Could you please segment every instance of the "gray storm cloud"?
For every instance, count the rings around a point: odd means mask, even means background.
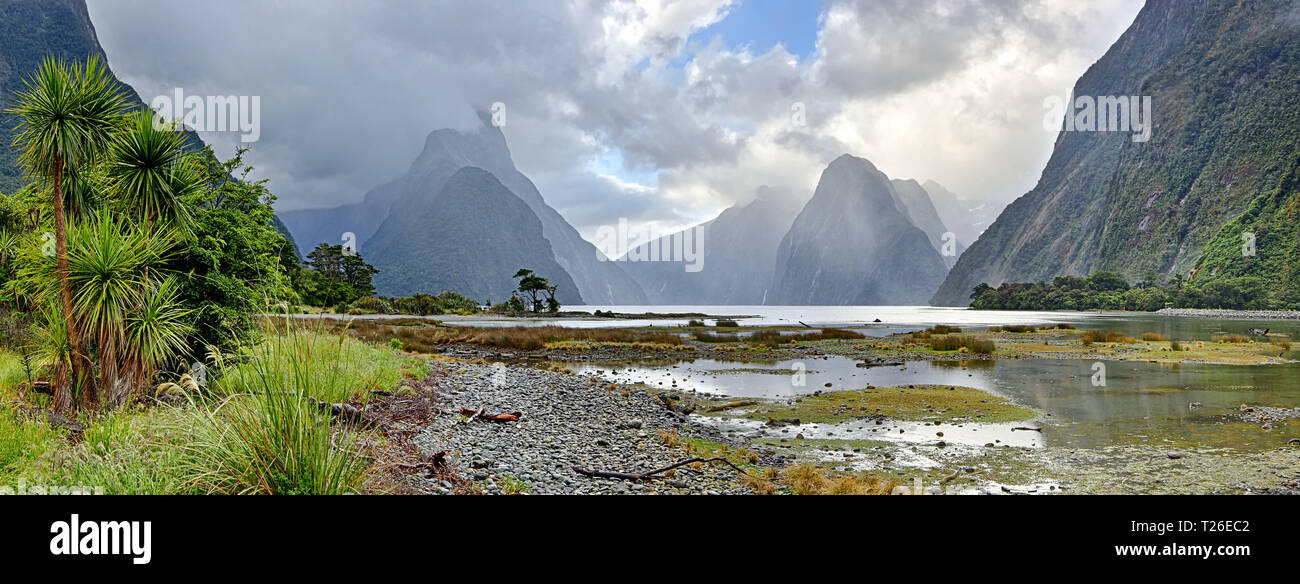
[[[261,178],[268,178],[283,210],[330,206],[357,201],[365,191],[404,172],[431,130],[442,127],[467,128],[475,122],[474,110],[499,101],[508,107],[506,134],[519,169],[534,178],[543,194],[584,234],[623,218],[666,225],[686,225],[750,197],[761,183],[810,193],[818,172],[843,151],[868,158],[891,176],[932,178],[964,196],[1005,201],[1031,188],[1055,138],[1042,129],[1042,99],[1063,92],[1120,35],[1141,6],[1141,1],[834,1],[823,4],[816,54],[798,60],[779,46],[759,55],[735,49],[744,39],[687,40],[736,8],[726,1],[566,2],[321,2],[90,0],[91,17],[115,71],[148,99],[181,86],[187,94],[262,96],[262,131],[249,156]],[[658,177],[647,189],[598,176],[592,161],[617,150],[631,175]],[[208,133],[203,136],[225,156],[238,144],[239,135]],[[805,109],[806,125],[792,125],[790,115],[795,102]]]

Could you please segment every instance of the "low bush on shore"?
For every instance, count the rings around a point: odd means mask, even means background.
[[[829,328],[813,333],[800,333],[784,335],[777,331],[767,330],[754,332],[747,340],[751,343],[775,348],[783,344],[799,341],[846,340],[866,338],[863,334],[850,330]]]
[[[1000,327],[990,327],[988,332],[1028,333],[1036,332],[1036,327],[1029,325],[1005,325]]]
[[[995,344],[992,340],[963,334],[932,335],[929,339],[929,348],[936,351],[951,351],[965,349],[969,352],[979,354],[992,354],[995,350]]]
[[[1135,342],[1132,338],[1119,331],[1107,330],[1090,330],[1082,332],[1079,338],[1085,346],[1095,343],[1120,343]]]

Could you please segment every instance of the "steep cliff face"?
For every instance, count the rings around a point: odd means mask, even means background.
[[[911,222],[925,233],[935,250],[940,252],[946,266],[950,267],[955,263],[958,253],[958,243],[954,233],[950,244],[952,253],[945,256],[945,235],[951,232],[940,217],[928,192],[914,179],[893,179],[891,183]]]
[[[0,192],[13,192],[25,185],[26,181],[12,145],[17,118],[4,111],[13,106],[15,95],[27,89],[25,84],[44,58],[64,59],[69,62],[83,62],[90,57],[98,57],[103,65],[108,66],[107,56],[99,43],[84,0],[0,0]],[[118,81],[118,90],[126,96],[129,107],[143,106],[144,102],[131,86]],[[185,132],[187,150],[202,151],[203,143],[194,132]]]
[[[1130,132],[1061,132],[1037,187],[1011,204],[958,261],[931,302],[946,305],[966,305],[972,288],[983,281],[995,286],[1005,281],[1036,281],[1063,274],[1080,275],[1110,269],[1135,280],[1149,269],[1161,274],[1188,273],[1197,265],[1208,242],[1262,194],[1276,190],[1300,151],[1300,14],[1290,0],[1264,0],[1256,2],[1149,0],[1128,30],[1075,84],[1073,96],[1151,96],[1153,128],[1148,142],[1134,142]]]
[[[813,196],[796,218],[778,248],[775,273],[769,304],[810,305],[903,305],[924,304],[944,277],[947,268],[925,233],[914,225],[889,179],[865,159],[844,155],[832,162],[822,174]]]
[[[657,239],[627,255],[633,257],[647,257],[646,246],[664,246],[664,240],[671,242],[676,238],[699,236],[700,246],[699,271],[689,271],[687,262],[619,261],[620,265],[640,284],[652,303],[676,305],[691,304],[762,305],[768,295],[778,247],[782,236],[788,229],[799,209],[801,200],[791,194],[764,186],[759,189],[754,200],[746,204],[727,208],[715,218],[694,228]]]
[[[403,233],[400,239],[383,239],[375,245],[372,263],[380,272],[374,277],[376,288],[389,295],[408,296],[418,292],[435,294],[447,290],[459,292],[477,300],[499,302],[508,298],[517,285],[511,276],[520,268],[531,269],[558,287],[557,298],[566,303],[579,302],[578,289],[567,273],[556,261],[550,245],[544,236],[542,224],[533,211],[490,173],[475,167],[461,167],[442,183],[439,192],[423,199],[428,204],[402,209],[403,222],[391,233]]]

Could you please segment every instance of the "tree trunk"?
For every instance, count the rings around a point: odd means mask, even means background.
[[[60,154],[55,154],[53,184],[57,274],[59,281],[62,309],[71,351],[70,362],[70,376],[64,379],[55,390],[54,407],[60,411],[70,411],[73,407],[73,388],[82,384],[83,394],[94,393],[91,389],[84,386],[84,377],[81,373],[83,359],[81,341],[77,325],[73,316],[73,305],[67,254],[67,243],[66,222],[61,180],[65,162]],[[93,398],[93,395],[83,395],[83,402]]]

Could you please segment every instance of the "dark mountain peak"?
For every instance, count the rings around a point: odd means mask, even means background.
[[[891,180],[864,158],[844,155],[832,162],[823,172],[812,197],[798,215],[779,245],[769,303],[799,305],[860,305],[921,304],[944,278],[946,266],[924,231],[913,222]]]

